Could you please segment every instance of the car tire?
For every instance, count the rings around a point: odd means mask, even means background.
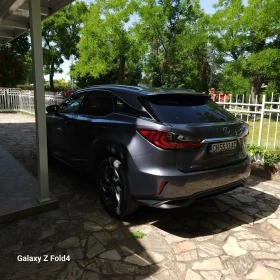
[[[100,197],[102,204],[109,214],[115,217],[119,218],[124,217],[130,215],[136,211],[140,204],[133,200],[130,194],[129,184],[127,178],[126,174],[126,170],[123,163],[117,159],[113,156],[105,158],[102,162],[98,170],[97,179],[97,184]]]

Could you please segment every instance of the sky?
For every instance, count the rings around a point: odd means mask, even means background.
[[[70,65],[71,65],[70,61],[65,61],[62,65],[61,67],[63,71],[64,72],[60,74],[56,73],[54,76],[54,79],[57,80],[63,79],[67,81],[70,81],[69,70],[70,72]],[[214,13],[213,4],[217,3],[219,1],[217,0],[200,0],[200,3],[201,7],[205,12],[210,14]],[[45,75],[45,80],[48,81],[49,81],[49,75]]]

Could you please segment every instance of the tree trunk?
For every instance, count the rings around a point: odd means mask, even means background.
[[[207,91],[208,87],[207,78],[207,73],[209,66],[208,62],[206,60],[202,60],[200,63],[200,82],[201,90],[203,91]]]
[[[53,80],[54,76],[54,62],[52,59],[50,70],[50,91],[52,91],[53,93],[54,89],[54,78]]]
[[[262,83],[261,78],[258,76],[251,76],[249,80],[250,81],[251,95],[251,99],[252,103],[256,104],[258,102],[257,97],[259,95]]]
[[[118,58],[120,59],[119,62],[118,76],[117,81],[118,84],[122,84],[124,83],[125,71],[125,64],[126,62],[125,57],[126,56],[122,55]]]
[[[153,68],[152,81],[152,87],[161,87],[161,83],[162,77],[161,68],[159,64],[160,63],[158,59],[159,51],[159,46],[158,48],[159,43],[157,39],[155,38],[154,37],[152,41],[152,45],[153,51],[152,49],[154,64]]]

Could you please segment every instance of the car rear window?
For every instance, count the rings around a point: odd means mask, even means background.
[[[147,100],[152,110],[161,122],[182,124],[187,123],[206,123],[227,122],[234,121],[235,117],[216,103],[208,99],[208,95],[191,95],[173,94],[169,95],[165,94],[163,95],[153,95],[147,96]]]

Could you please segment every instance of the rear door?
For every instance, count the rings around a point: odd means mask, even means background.
[[[246,158],[245,139],[248,132],[248,126],[241,120],[237,119],[227,111],[214,102],[208,99],[208,95],[196,94],[162,94],[147,97],[150,107],[161,122],[166,123],[171,126],[176,142],[185,144],[176,148],[176,167],[183,172],[203,170],[210,169],[232,164]],[[189,147],[186,143],[190,143]]]

